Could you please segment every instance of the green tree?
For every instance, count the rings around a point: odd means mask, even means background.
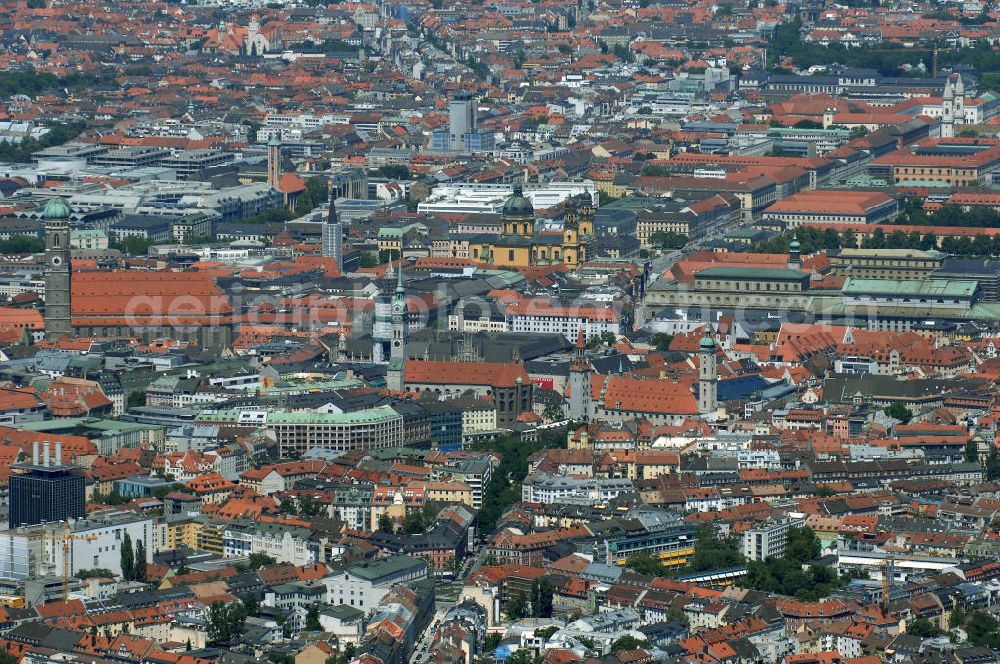
[[[14,235],[8,240],[0,240],[0,254],[40,253],[44,251],[44,241],[37,237],[22,235]]]
[[[492,532],[500,518],[511,505],[520,501],[522,492],[521,484],[527,473],[527,458],[541,449],[565,447],[565,436],[560,432],[544,432],[537,439],[525,440],[518,435],[503,436],[495,440],[478,442],[473,445],[473,450],[499,455],[501,461],[484,491],[483,506],[476,515],[479,531],[485,534]]]
[[[801,564],[813,560],[819,556],[821,548],[820,543],[811,528],[805,527],[790,527],[788,530],[788,536],[785,556],[790,559]]]
[[[48,147],[60,145],[79,135],[85,129],[86,124],[81,122],[67,124],[59,123],[48,123],[44,125],[50,130],[40,140],[32,137],[25,138],[17,143],[13,143],[5,140],[0,142],[0,162],[9,162],[26,163],[31,161],[33,153]],[[0,80],[0,88],[4,87]]]
[[[675,605],[671,605],[666,614],[666,620],[680,622],[686,625],[690,624],[690,619],[681,608]]]
[[[260,611],[260,604],[256,595],[252,593],[248,593],[243,597],[242,602],[248,617],[257,617]]]
[[[134,552],[134,559],[133,580],[142,583],[146,582],[147,559],[143,540],[136,541]]]
[[[96,489],[95,490],[92,496],[92,502],[107,505],[115,506],[122,505],[130,501],[129,499],[123,496],[118,492],[117,488],[113,488],[111,492],[106,494]],[[85,435],[81,432],[76,435]]]
[[[249,555],[247,565],[250,570],[256,570],[266,566],[272,565],[276,563],[276,559],[262,552],[256,552]]]
[[[965,624],[967,617],[962,605],[956,605],[949,615],[949,628],[952,629],[963,626]]]
[[[146,404],[146,391],[134,391],[129,394],[126,408],[128,409],[145,406]]]
[[[353,660],[356,653],[356,646],[352,643],[347,643],[336,654],[332,655],[325,660],[325,664],[348,664]]]
[[[520,648],[512,654],[510,658],[506,660],[506,664],[541,664],[545,661],[540,654],[536,653],[531,648]]]
[[[562,420],[564,416],[564,411],[560,406],[554,403],[548,403],[543,410],[542,417],[548,421],[555,421]]]
[[[305,629],[308,631],[321,631],[322,629],[319,619],[319,605],[313,604],[307,610],[305,618]]]
[[[169,484],[157,487],[153,490],[153,494],[157,499],[162,500],[170,493],[183,485],[173,484]]]
[[[992,480],[1000,478],[1000,454],[997,450],[995,445],[991,445],[991,446],[984,463],[984,472],[987,480]]]
[[[673,339],[673,336],[666,333],[658,332],[650,336],[650,343],[657,351],[667,351]]]
[[[925,618],[918,618],[907,623],[906,632],[911,635],[923,638],[927,638],[939,636],[941,632],[940,628],[929,620]]]
[[[670,231],[658,231],[650,235],[650,242],[664,249],[680,249],[687,245],[689,239],[687,235],[682,234]]]
[[[1000,624],[996,618],[982,611],[973,611],[963,625],[968,637],[969,642],[975,645],[987,647],[995,649],[1000,648]]]
[[[135,567],[135,560],[133,547],[131,538],[128,532],[126,532],[120,550],[120,562],[122,573],[122,578],[127,581],[134,579]]]
[[[284,208],[275,208],[261,213],[253,217],[242,219],[242,223],[278,223],[288,221],[295,218],[295,214]]]
[[[729,568],[743,564],[743,557],[735,538],[718,538],[711,525],[706,524],[699,528],[695,545],[695,552],[689,563],[689,568],[695,572]]]
[[[229,604],[217,600],[210,605],[206,625],[207,636],[210,642],[230,642],[241,634],[247,616],[246,609],[242,603],[237,601]]]
[[[862,244],[863,248],[874,249],[881,249],[886,248],[886,240],[885,233],[881,227],[877,227],[867,239]]]
[[[640,574],[652,576],[667,576],[669,572],[668,568],[663,565],[661,560],[654,554],[647,550],[643,550],[629,557],[626,562],[625,566]]]
[[[966,444],[964,452],[964,460],[969,463],[979,463],[978,441],[970,439]]]
[[[905,405],[900,402],[895,402],[883,410],[885,414],[905,424],[909,423],[913,416],[910,410]]]
[[[305,180],[305,189],[299,196],[296,202],[295,209],[295,215],[304,216],[320,205],[326,203],[329,197],[329,189],[327,180],[323,177],[310,177]]]
[[[599,206],[604,207],[619,199],[611,195],[605,191],[602,190],[598,192],[599,198]]]
[[[280,499],[278,507],[280,512],[284,514],[297,515],[298,513],[298,506],[293,497],[289,495],[285,495]]]
[[[374,174],[380,177],[398,180],[406,180],[410,178],[409,168],[405,165],[399,164],[388,164],[380,167],[374,171]]]
[[[431,511],[423,509],[412,509],[405,514],[402,523],[402,529],[409,534],[415,534],[423,532],[433,523],[434,514]]]
[[[509,620],[518,620],[528,615],[528,600],[523,592],[517,592],[506,601],[505,614]]]
[[[552,584],[547,578],[533,580],[532,586],[532,594],[531,603],[532,613],[534,617],[545,618],[551,617],[554,591]]]
[[[635,56],[629,49],[629,48],[621,44],[617,44],[610,50],[614,55],[626,63],[631,63],[635,61]]]
[[[649,648],[649,640],[639,639],[631,635],[626,634],[613,642],[611,646],[611,652],[615,653],[632,651],[641,648]]]
[[[858,244],[858,239],[854,229],[847,229],[841,236],[840,243],[842,247],[846,247],[857,248]]]
[[[157,243],[153,239],[145,237],[130,236],[120,240],[115,240],[108,243],[110,247],[119,250],[127,256],[144,256],[148,255],[149,249]]]
[[[390,533],[394,531],[393,524],[392,520],[387,513],[384,513],[379,516],[377,523],[378,531]]]
[[[640,175],[647,177],[663,177],[671,175],[671,170],[663,165],[658,164],[646,163],[640,171]],[[651,238],[656,236],[655,232]]]
[[[310,495],[302,495],[298,501],[298,513],[305,516],[313,516],[313,517],[322,515],[325,510],[324,506]]]
[[[80,579],[83,580],[91,578],[114,578],[114,573],[107,569],[103,568],[92,568],[90,569],[83,569],[78,571],[75,576]]]

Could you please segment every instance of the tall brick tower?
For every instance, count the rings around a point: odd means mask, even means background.
[[[71,257],[69,220],[71,210],[62,198],[52,197],[45,206],[42,214],[45,226],[45,313],[44,320],[46,337],[53,338],[69,336],[71,331],[70,321],[71,311],[71,276],[70,261]]]

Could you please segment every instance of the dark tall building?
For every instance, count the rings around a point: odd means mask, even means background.
[[[9,481],[10,517],[10,528],[28,525],[85,517],[85,480],[82,471],[76,466],[62,463],[61,444],[56,444],[55,459],[50,459],[49,443],[44,443],[44,456],[40,459],[37,441],[34,445],[32,464],[21,465],[19,474],[12,474]]]

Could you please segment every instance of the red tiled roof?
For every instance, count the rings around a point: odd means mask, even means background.
[[[528,384],[530,379],[522,363],[463,362],[412,360],[405,363],[404,374],[406,383],[427,384],[484,385],[495,387],[514,387],[520,377],[522,384]]]

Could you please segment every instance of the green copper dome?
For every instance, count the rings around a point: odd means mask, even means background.
[[[714,350],[716,347],[716,343],[710,332],[710,327],[706,326],[705,333],[700,342],[700,348],[703,350]]]
[[[522,186],[519,184],[514,187],[513,195],[505,201],[501,211],[502,217],[533,218],[534,214],[533,206],[530,200],[523,195]]]
[[[43,210],[42,215],[42,219],[68,219],[71,213],[71,209],[63,199],[59,197],[53,197],[48,200]]]

